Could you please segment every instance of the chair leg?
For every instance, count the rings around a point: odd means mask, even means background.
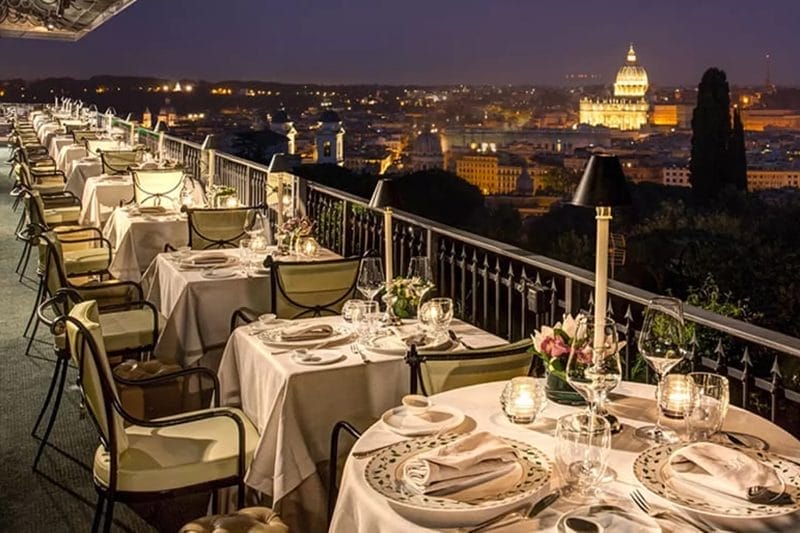
[[[217,489],[213,489],[211,493],[211,510],[212,514],[219,514],[219,492]]]
[[[31,432],[31,436],[35,437],[39,426],[50,403],[55,386],[58,380],[59,375],[63,359],[59,357],[56,361],[50,384],[39,414]]]
[[[26,273],[32,250],[32,245],[28,244],[27,248],[24,249],[25,259],[22,268],[20,272],[19,281],[21,283]]]
[[[25,356],[31,356],[30,351],[37,332],[40,321],[38,315],[34,316],[33,327],[31,333],[29,337],[25,352]]]
[[[104,533],[108,533],[111,531],[111,527],[113,520],[114,504],[113,493],[109,493],[107,497],[108,500],[106,506],[105,513],[105,517],[103,531]]]
[[[97,533],[99,526],[101,517],[103,513],[103,509],[105,505],[105,496],[104,492],[98,489],[98,498],[95,510],[91,529],[92,533]]]
[[[38,307],[43,300],[44,286],[44,280],[40,278],[40,281],[37,289],[37,293],[31,313],[26,325],[23,335],[23,337],[28,337],[28,332],[32,324],[34,319],[37,318],[37,311]]]
[[[68,364],[62,364],[61,369],[61,373],[59,383],[50,418],[41,442],[38,449],[33,465],[33,469],[36,470],[40,458],[43,452],[53,427],[63,394],[64,386]]]
[[[23,261],[24,261],[27,251],[30,246],[30,242],[26,240],[24,242],[22,251],[15,269],[15,273],[20,274],[21,269]]]
[[[244,508],[245,488],[244,481],[240,479],[238,483],[237,490],[237,510]]]

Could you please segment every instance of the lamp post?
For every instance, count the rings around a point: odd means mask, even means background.
[[[274,191],[275,195],[275,207],[277,218],[276,223],[280,225],[284,222],[286,208],[294,205],[294,201],[291,184],[293,179],[292,171],[301,164],[300,156],[280,153],[273,156],[269,167],[267,181],[267,204],[270,204],[269,198]],[[289,181],[289,193],[287,197],[285,180]]]
[[[379,180],[373,192],[369,205],[370,208],[383,209],[384,215],[384,243],[385,253],[384,258],[386,283],[390,284],[393,278],[393,257],[392,234],[392,205],[397,205],[398,196],[395,184],[392,179],[385,178]]]
[[[594,306],[594,330],[593,347],[601,350],[605,342],[604,326],[607,310],[608,256],[609,229],[612,218],[612,208],[630,205],[631,199],[625,176],[618,158],[607,154],[595,154],[590,158],[572,201],[572,205],[595,208],[597,225]]]

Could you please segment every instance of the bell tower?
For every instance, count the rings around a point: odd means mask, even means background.
[[[315,161],[319,164],[335,164],[340,166],[344,166],[344,137],[345,131],[342,124],[342,120],[336,112],[328,110],[322,113],[319,120],[320,124],[315,137]]]

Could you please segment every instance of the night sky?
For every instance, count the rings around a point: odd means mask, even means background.
[[[772,82],[781,85],[800,85],[799,0],[481,0],[141,0],[77,43],[0,39],[0,77],[40,78],[50,76],[88,77],[97,73],[215,80],[252,79],[287,82],[425,84],[463,83],[563,85],[565,74],[584,72],[599,74],[603,82],[611,83],[629,45],[632,40],[653,84],[696,84],[705,68],[713,66],[724,68],[733,84],[763,84],[765,74],[764,52],[772,52]]]

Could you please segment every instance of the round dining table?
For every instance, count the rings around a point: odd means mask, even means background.
[[[607,407],[623,424],[623,430],[613,436],[604,483],[600,486],[600,497],[596,503],[610,503],[641,514],[630,497],[632,491],[638,489],[652,506],[675,511],[689,518],[699,518],[715,528],[730,531],[800,531],[800,511],[773,518],[723,518],[688,512],[646,490],[634,475],[633,465],[638,455],[650,446],[633,435],[635,428],[653,423],[656,417],[655,386],[624,381],[612,394]],[[363,433],[350,452],[344,467],[337,501],[329,531],[333,533],[368,531],[372,533],[442,531],[441,526],[434,529],[404,518],[393,509],[388,500],[368,484],[365,473],[368,464],[384,446],[406,439],[389,431],[383,423],[379,421]],[[468,434],[483,431],[534,446],[548,457],[553,468],[550,486],[530,497],[532,503],[557,488],[559,483],[554,462],[556,420],[560,417],[582,408],[548,402],[545,408],[531,425],[512,424],[501,411],[500,398],[505,382],[495,382],[451,390],[431,397],[433,403],[457,408],[466,415],[466,422],[458,427]],[[742,409],[730,407],[723,428],[728,434],[757,437],[766,442],[770,452],[796,457],[800,454],[800,442],[789,433],[767,420]],[[562,498],[521,527],[507,531],[558,531],[558,521],[562,514],[574,509],[577,505]],[[664,531],[684,531],[676,522],[658,520]],[[455,522],[447,525],[454,531],[465,524]],[[800,465],[796,465],[794,475],[800,477]]]

